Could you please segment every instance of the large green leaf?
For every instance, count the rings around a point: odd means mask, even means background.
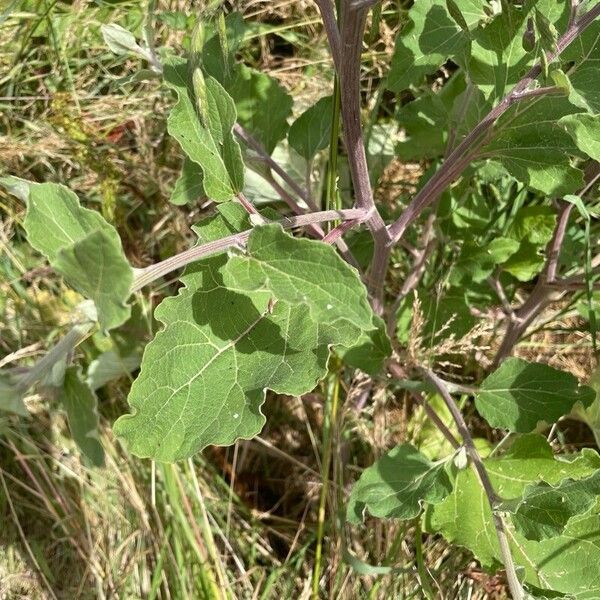
[[[74,289],[95,302],[101,327],[107,330],[116,327],[126,321],[130,313],[130,307],[126,304],[133,278],[133,272],[123,252],[121,242],[117,232],[98,212],[81,207],[77,196],[66,187],[51,183],[37,184],[20,181],[26,187],[27,211],[24,224],[29,243],[37,250],[46,256],[53,268],[57,270]]]
[[[509,358],[494,372],[485,379],[476,395],[475,403],[478,411],[488,422],[493,427],[503,428],[513,432],[532,432],[539,422],[552,423],[570,412],[574,405],[578,402],[587,407],[595,398],[594,390],[586,386],[580,386],[578,381],[572,374],[558,370],[541,363],[531,363],[519,358]]]
[[[60,398],[67,414],[70,431],[82,454],[87,457],[94,466],[104,466],[104,452],[98,437],[98,425],[97,402],[95,395],[90,388],[81,378],[77,367],[70,367],[66,369]]]
[[[227,270],[227,256],[221,255],[204,260],[191,267],[182,278],[184,285],[177,296],[164,300],[156,311],[156,317],[165,326],[145,349],[140,376],[134,382],[128,400],[135,414],[120,418],[115,425],[116,434],[124,437],[134,455],[168,461],[184,459],[210,444],[227,445],[241,438],[251,438],[259,432],[264,423],[261,407],[267,388],[282,394],[299,395],[310,391],[326,373],[330,345],[350,347],[356,339],[356,326],[346,327],[338,320],[329,326],[317,320],[303,303],[291,303],[280,297],[274,303],[271,290],[242,291],[228,271],[228,282],[224,281],[223,272]],[[204,242],[250,227],[247,215],[238,204],[221,204],[219,214],[195,229]],[[256,234],[271,233],[278,242],[277,226],[257,227]],[[287,298],[293,297],[294,292],[277,282],[277,291]],[[361,315],[361,297],[352,296],[359,304],[357,315]],[[253,243],[260,257],[262,249],[255,238]],[[341,279],[350,279],[349,273],[341,273]],[[294,256],[289,261],[290,270],[294,265]],[[351,272],[357,283],[362,286],[356,274]],[[369,330],[374,315],[370,311]],[[286,257],[281,257],[283,266],[287,263]]]
[[[512,554],[516,564],[523,569],[525,581],[542,589],[571,593],[580,600],[596,598],[600,595],[600,575],[596,567],[600,559],[600,514],[594,511],[571,520],[562,535],[540,542],[528,540],[508,524],[508,536]],[[469,548],[486,569],[501,567],[499,549],[488,501],[476,475],[469,469],[458,473],[452,493],[443,501],[428,510],[426,524],[429,531],[442,533],[448,541]],[[599,458],[595,452],[586,451],[573,460],[562,460],[553,456],[552,449],[542,436],[531,434],[518,439],[504,456],[483,460],[496,492],[503,498],[519,497],[527,485],[536,483],[541,479],[554,486],[567,477],[578,479],[588,477],[598,470]]]
[[[410,444],[402,444],[391,450],[363,472],[353,488],[347,510],[347,519],[354,523],[360,523],[363,519],[365,511],[376,517],[387,518],[411,519],[419,514],[425,502],[432,504],[441,502],[452,490],[452,484],[445,469],[446,465],[445,461],[431,462]]]
[[[330,245],[314,240],[295,238],[287,233],[277,224],[267,224],[254,229],[248,240],[245,254],[231,257],[224,269],[224,281],[230,288],[247,291],[270,290],[276,299],[307,307],[316,322],[354,333],[374,330],[373,313],[368,301],[366,289],[354,268],[345,263]]]
[[[328,146],[330,138],[332,125],[333,96],[327,96],[322,98],[300,115],[294,122],[290,128],[288,134],[288,141],[290,145],[297,153],[308,161],[312,160],[317,153]]]
[[[216,201],[230,200],[243,189],[244,167],[239,146],[232,132],[237,116],[236,109],[233,101],[216,79],[207,76],[205,80],[205,89],[207,122],[203,124],[196,110],[196,100],[189,84],[188,63],[179,59],[171,59],[164,67],[164,82],[177,93],[178,100],[169,115],[167,123],[169,133],[177,140],[188,157],[202,169],[204,191],[209,198]]]
[[[595,505],[600,493],[600,470],[583,479],[564,479],[558,485],[554,486],[544,481],[528,485],[525,489],[522,497],[513,502],[509,501],[504,503],[502,507],[512,512],[512,519],[515,526],[527,539],[536,540],[546,539],[562,534],[567,524],[572,517],[585,513]]]

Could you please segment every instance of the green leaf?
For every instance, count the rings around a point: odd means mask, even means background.
[[[176,182],[170,198],[170,202],[175,205],[183,205],[196,202],[201,198],[205,197],[203,185],[203,177],[201,168],[194,162],[187,157],[185,157],[180,175]]]
[[[402,31],[397,41],[388,76],[388,88],[394,91],[399,91],[420,83],[428,75],[436,71],[447,59],[460,53],[468,44],[469,36],[451,16],[445,0],[416,0],[409,13],[411,21]],[[465,17],[468,26],[474,22],[472,13],[473,1],[455,0],[455,4]],[[469,12],[462,11],[464,5]]]
[[[156,318],[165,326],[145,349],[140,374],[133,385],[128,400],[135,412],[118,420],[115,425],[117,435],[124,437],[131,451],[138,456],[173,461],[186,458],[210,444],[225,445],[256,436],[266,421],[260,409],[264,401],[266,388],[281,394],[300,395],[312,390],[326,374],[330,346],[350,346],[356,338],[356,327],[343,327],[339,320],[332,326],[316,320],[304,304],[292,304],[281,299],[273,303],[273,293],[262,290],[240,292],[241,286],[228,288],[222,274],[228,272],[227,256],[221,255],[201,261],[189,268],[182,278],[184,285],[177,296],[164,300],[156,310]],[[219,205],[219,214],[195,228],[204,242],[250,227],[247,214],[237,203]],[[270,225],[255,230],[259,235],[272,233],[276,244],[280,235]],[[277,291],[285,290],[284,296],[294,296],[294,292],[277,280]],[[352,315],[361,314],[362,297],[353,296],[359,305]],[[351,281],[350,274],[341,274],[341,280]],[[268,273],[280,277],[276,269]],[[370,311],[369,330],[374,315]],[[284,239],[283,246],[294,243]],[[351,272],[360,286],[356,273]]]
[[[579,149],[590,157],[595,160],[600,160],[600,115],[580,114],[564,116],[559,122],[569,134]]]
[[[525,489],[521,498],[503,503],[502,508],[512,513],[512,520],[518,530],[525,538],[537,541],[561,535],[569,521],[573,517],[585,513],[594,506],[600,494],[600,470],[583,479],[575,479],[569,478],[562,480],[559,484],[554,486],[544,481],[528,485]]]
[[[224,279],[226,284],[233,289],[248,291],[270,290],[276,299],[307,307],[315,321],[351,332],[372,331],[375,327],[373,323],[373,313],[368,301],[366,290],[354,268],[345,263],[331,246],[318,241],[293,237],[285,232],[278,223],[253,228],[247,243],[245,255],[231,257],[224,269]]]
[[[284,138],[288,130],[287,120],[292,111],[293,101],[291,97],[275,79],[265,74],[249,68],[244,65],[236,65],[232,82],[225,86],[235,103],[238,115],[238,122],[252,135],[261,142],[266,151],[271,154],[279,141]]]
[[[220,202],[232,199],[243,187],[244,167],[239,146],[233,135],[232,130],[237,118],[235,106],[232,99],[217,81],[211,77],[205,78],[206,112],[209,121],[204,127],[195,109],[195,100],[188,84],[188,64],[178,59],[171,59],[170,63],[165,64],[164,71],[165,83],[177,93],[178,101],[171,110],[167,121],[169,133],[177,140],[188,157],[202,169],[204,190],[209,199]]]
[[[68,367],[65,372],[62,392],[60,397],[68,417],[70,431],[82,454],[87,457],[94,466],[104,466],[104,452],[98,436],[98,425],[97,402],[95,395],[86,383],[81,380],[78,367]]]
[[[81,207],[77,196],[66,187],[51,183],[38,184],[28,183],[27,213],[24,222],[29,244],[46,256],[51,264],[75,290],[94,301],[101,327],[107,330],[116,327],[127,320],[131,309],[126,303],[133,280],[133,272],[123,253],[121,242],[117,232],[98,212]]]
[[[570,593],[583,600],[597,597],[600,592],[600,580],[596,566],[600,560],[600,515],[595,511],[572,519],[561,536],[539,542],[528,540],[508,524],[508,537],[512,555],[516,565],[524,570],[525,582],[542,589]],[[500,553],[488,501],[476,475],[470,469],[458,472],[453,491],[445,500],[429,509],[426,516],[426,529],[431,532],[440,532],[448,541],[470,549],[485,569],[501,568]],[[580,479],[591,475],[598,470],[599,458],[595,452],[587,450],[569,461],[554,456],[551,448],[543,436],[530,434],[517,439],[504,456],[485,459],[484,464],[497,494],[505,498],[518,498],[527,486],[542,480],[554,485],[567,478]]]
[[[431,462],[410,444],[402,444],[391,450],[363,472],[353,488],[347,508],[347,520],[353,523],[362,523],[365,511],[376,517],[388,519],[392,518],[409,519],[416,517],[421,511],[424,503],[434,504],[442,501],[452,490],[452,484],[445,469],[447,461]]]
[[[520,243],[518,251],[511,255],[502,266],[504,270],[511,274],[519,280],[524,282],[532,280],[542,269],[545,263],[545,258],[539,246],[526,240]]]
[[[83,295],[93,300],[98,312],[99,324],[103,330],[113,329],[126,321],[130,314],[130,307],[124,300],[129,297],[134,275],[129,264],[124,258],[121,247],[116,245],[113,238],[107,231],[100,230],[91,233],[83,239],[70,246],[61,249],[53,263],[54,268],[61,273],[72,287]]]
[[[504,262],[518,250],[519,246],[519,242],[513,239],[505,237],[498,237],[490,242],[487,247],[488,252],[495,264],[500,264]]]
[[[523,433],[533,431],[539,422],[552,423],[570,412],[575,404],[580,403],[584,406],[589,406],[595,396],[594,390],[586,386],[580,386],[577,380],[572,374],[558,370],[541,363],[530,363],[519,358],[509,358],[503,362],[501,366],[484,380],[475,398],[476,408],[491,426]]]
[[[339,348],[337,351],[345,363],[353,367],[360,369],[370,375],[377,375],[382,371],[386,360],[392,353],[392,348],[391,343],[387,334],[384,321],[379,316],[374,316],[373,325],[377,328],[372,331],[362,333],[351,348],[347,349]]]
[[[498,159],[511,175],[532,188],[550,196],[558,196],[573,192],[583,187],[583,173],[572,165],[571,157],[579,153],[571,138],[559,124],[559,119],[578,110],[564,97],[547,96],[533,101],[524,100],[520,102],[499,119],[493,140],[481,149],[482,157]]]
[[[526,240],[536,245],[545,246],[552,238],[556,223],[556,214],[554,210],[547,206],[538,205],[521,207],[517,212],[512,220],[507,233],[508,237],[520,241]]]
[[[298,117],[291,126],[288,133],[288,140],[289,144],[297,153],[308,161],[312,160],[319,151],[325,149],[329,144],[331,133],[333,102],[333,96],[327,96],[322,98]]]

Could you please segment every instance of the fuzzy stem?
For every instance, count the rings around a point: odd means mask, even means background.
[[[249,229],[220,239],[196,246],[138,271],[135,277],[131,292],[134,293],[152,282],[169,273],[190,263],[225,250],[232,247],[244,245],[253,229]],[[335,220],[349,221],[363,220],[367,214],[361,209],[346,209],[339,211],[334,210],[324,211],[284,218],[276,222],[286,229]]]

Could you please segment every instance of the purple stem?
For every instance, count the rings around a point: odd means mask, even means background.
[[[154,281],[165,275],[190,263],[225,250],[235,246],[244,246],[252,230],[252,229],[196,246],[143,269],[139,270],[135,277],[131,292],[134,293]],[[284,218],[277,222],[284,228],[290,228],[337,220],[363,221],[367,215],[363,209],[346,209],[344,210],[330,210]]]

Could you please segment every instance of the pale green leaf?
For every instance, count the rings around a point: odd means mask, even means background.
[[[134,35],[128,30],[117,24],[102,24],[101,31],[104,41],[111,51],[118,55],[126,55],[131,53],[140,55],[145,58],[147,53],[139,46]]]
[[[6,376],[0,374],[0,411],[10,412],[22,416],[27,416],[29,413],[23,401],[24,393]]]
[[[73,288],[88,298],[92,299],[97,308],[99,324],[103,330],[109,330],[125,322],[130,316],[130,306],[126,303],[133,281],[133,271],[123,255],[120,245],[115,245],[113,237],[106,231],[100,230],[91,233],[83,239],[60,250],[54,261],[53,265]]]
[[[397,518],[406,520],[416,517],[421,511],[424,503],[434,504],[442,501],[452,490],[452,484],[445,469],[446,465],[445,461],[431,462],[410,444],[402,444],[388,452],[362,473],[352,490],[347,509],[347,519],[354,523],[361,523],[367,510],[372,516],[386,519]]]
[[[86,380],[91,389],[95,391],[111,381],[123,376],[128,375],[140,367],[141,362],[141,352],[135,351],[125,356],[121,356],[116,350],[108,350],[89,363]]]
[[[580,114],[564,116],[559,122],[565,129],[573,139],[578,148],[583,152],[596,161],[600,160],[600,115]]]
[[[164,72],[165,83],[177,93],[178,101],[171,110],[167,121],[169,133],[177,140],[188,157],[202,169],[204,191],[211,200],[224,201],[232,199],[243,187],[243,165],[240,148],[232,133],[232,129],[236,119],[236,108],[231,98],[214,78],[206,76],[205,83],[208,122],[206,127],[202,124],[195,108],[195,100],[188,85],[188,67],[186,62],[174,59],[165,65]]]
[[[99,440],[98,429],[97,401],[95,395],[87,384],[81,380],[77,367],[70,367],[66,369],[60,398],[67,414],[70,430],[74,440],[84,456],[86,456],[94,466],[104,466],[104,451]]]
[[[329,144],[331,133],[333,102],[333,96],[327,96],[322,98],[298,117],[291,126],[288,133],[288,140],[289,144],[297,153],[308,161],[312,160],[319,151],[325,149]]]
[[[541,589],[570,593],[580,600],[596,598],[600,593],[600,575],[596,567],[600,559],[600,516],[595,510],[584,516],[572,518],[563,534],[541,542],[528,540],[508,524],[508,537],[512,555],[517,567],[523,569],[526,582]],[[444,501],[428,509],[426,523],[428,531],[442,533],[448,541],[470,549],[485,569],[501,568],[501,558],[488,501],[475,473],[470,469],[458,473],[452,492]],[[553,486],[566,478],[580,479],[588,477],[598,470],[599,458],[595,452],[587,450],[570,461],[555,458],[551,448],[542,436],[532,434],[518,438],[504,456],[485,459],[484,463],[496,492],[502,498],[518,498],[527,486],[542,479]]]
[[[27,213],[24,222],[29,244],[46,256],[51,264],[75,290],[94,301],[100,324],[104,329],[114,328],[126,321],[130,313],[130,309],[126,302],[133,279],[133,272],[123,253],[121,241],[115,229],[97,212],[81,207],[77,196],[66,187],[51,183],[38,184],[28,183]]]
[[[561,417],[569,413],[575,404],[580,403],[587,407],[595,397],[594,391],[586,386],[580,386],[578,381],[572,374],[558,370],[541,363],[531,363],[519,358],[509,358],[504,361],[501,366],[484,380],[476,396],[475,402],[478,411],[491,426],[523,433],[533,431],[539,422],[554,423]]]

